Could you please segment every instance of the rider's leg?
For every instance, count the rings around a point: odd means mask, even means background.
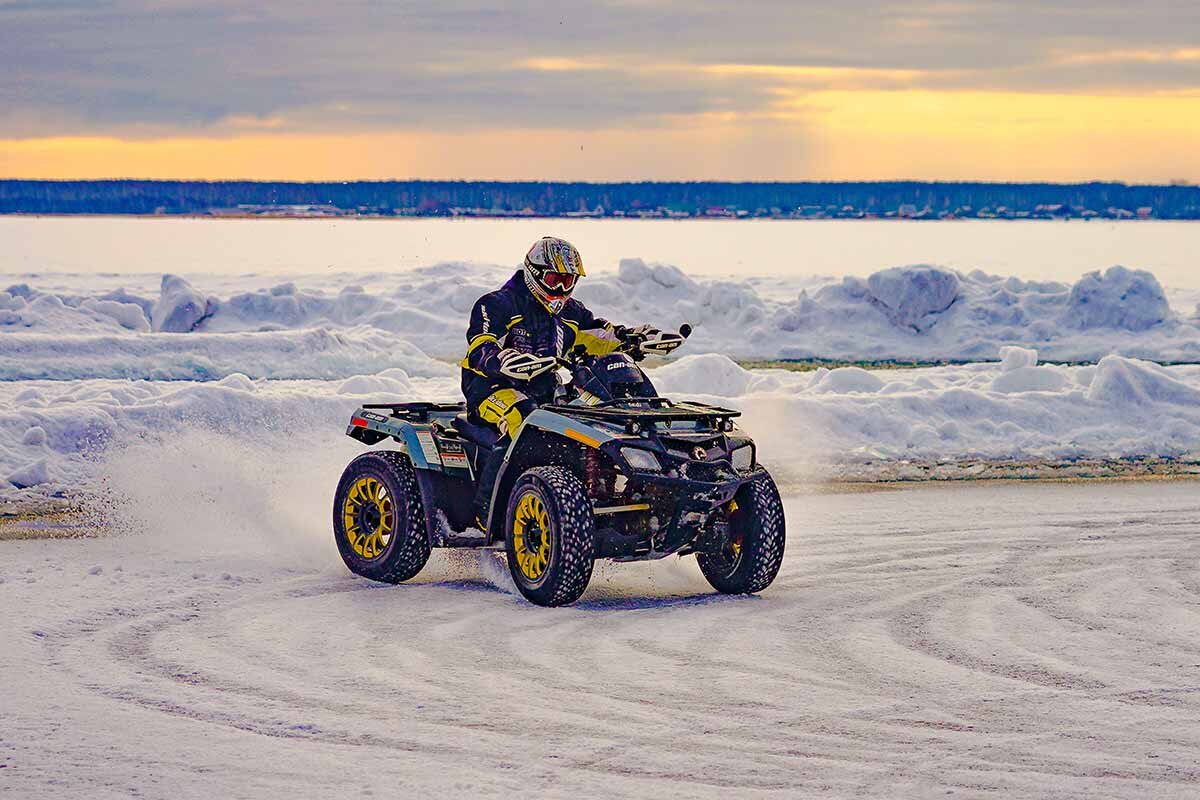
[[[506,388],[495,391],[481,402],[475,413],[483,421],[497,428],[501,436],[485,463],[478,477],[477,490],[473,504],[476,519],[481,529],[486,521],[493,488],[509,444],[525,418],[536,406],[531,399],[514,389]]]

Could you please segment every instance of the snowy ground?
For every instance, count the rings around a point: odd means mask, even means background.
[[[237,489],[163,478],[143,487],[151,527],[99,539],[0,542],[0,718],[0,794],[21,798],[434,796],[779,797],[1195,797],[1200,790],[1197,617],[1200,506],[1193,482],[1004,486],[791,496],[786,500],[790,543],[779,580],[758,598],[718,598],[707,589],[691,559],[603,568],[580,605],[554,610],[528,606],[473,564],[436,559],[415,584],[388,588],[348,576],[337,561],[322,509],[291,488],[300,508],[292,513]],[[169,511],[205,498],[210,512],[186,519]],[[173,482],[181,496],[152,498]],[[273,475],[273,486],[287,492],[287,476]]]

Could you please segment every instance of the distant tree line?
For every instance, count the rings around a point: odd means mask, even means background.
[[[1160,219],[1200,219],[1200,187],[1189,185],[1128,185],[1120,183],[1053,184],[1049,183],[857,182],[663,182],[589,183],[462,181],[294,182],[102,180],[96,181],[0,180],[0,213],[55,214],[203,214],[320,215],[324,214],[436,216],[443,215],[832,217],[1150,217]]]

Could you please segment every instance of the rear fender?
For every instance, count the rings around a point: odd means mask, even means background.
[[[369,445],[375,444],[386,438],[394,439],[408,455],[414,467],[418,470],[429,470],[442,471],[442,464],[432,437],[431,426],[426,423],[414,424],[404,420],[383,415],[360,407],[354,414],[346,432],[350,436]]]
[[[432,546],[436,546],[440,538],[435,511],[438,507],[438,498],[432,475],[434,471],[441,472],[442,468],[428,424],[415,425],[406,421],[382,415],[360,407],[354,414],[346,432],[349,436],[372,446],[389,437],[399,445],[399,450],[406,454],[414,467],[425,517],[424,525],[427,538]],[[430,458],[437,459],[431,464]]]

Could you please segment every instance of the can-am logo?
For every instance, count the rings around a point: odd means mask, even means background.
[[[621,369],[627,367],[627,362],[623,361],[615,361],[611,363],[606,366],[606,370],[610,371],[616,369]]]

